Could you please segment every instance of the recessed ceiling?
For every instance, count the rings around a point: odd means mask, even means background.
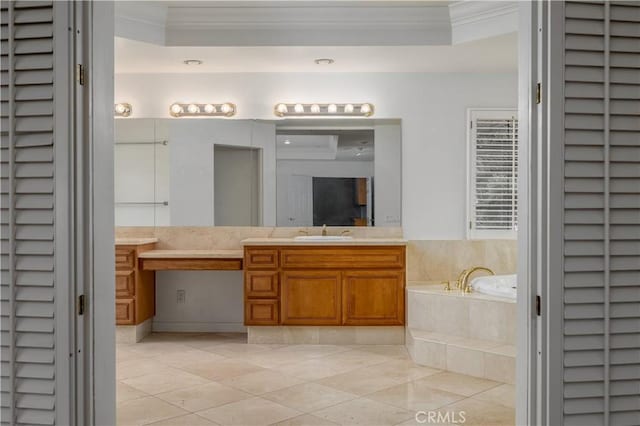
[[[171,73],[310,72],[493,72],[513,71],[517,69],[517,33],[512,33],[470,42],[444,46],[373,46],[319,47],[315,46],[225,47],[169,47],[116,37],[115,52],[115,73]],[[335,63],[328,65],[316,65],[313,60],[324,57],[335,59]],[[198,59],[204,62],[198,66],[187,66],[182,62],[187,59]]]

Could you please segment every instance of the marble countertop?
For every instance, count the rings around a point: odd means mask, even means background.
[[[243,250],[220,250],[222,249],[207,250],[171,249],[173,250],[150,250],[139,254],[139,258],[167,259],[184,258],[188,258],[193,259],[197,258],[202,259],[215,259],[219,258],[232,259],[243,259]]]
[[[159,242],[158,238],[150,237],[130,237],[126,238],[115,238],[115,245],[141,245],[155,243]]]
[[[272,245],[276,246],[287,245],[301,245],[324,246],[328,245],[332,246],[337,245],[355,245],[359,246],[364,245],[407,245],[407,240],[396,238],[355,238],[347,240],[328,240],[324,241],[320,240],[297,240],[293,238],[249,238],[241,241],[242,245]]]

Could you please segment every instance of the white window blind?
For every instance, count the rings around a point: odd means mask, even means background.
[[[516,238],[517,210],[518,124],[515,109],[495,110],[477,110],[469,110],[469,189],[468,212],[469,238]]]

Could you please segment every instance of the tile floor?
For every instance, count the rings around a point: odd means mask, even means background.
[[[136,345],[118,344],[117,349],[117,420],[119,426],[140,425],[173,425],[188,426],[211,425],[362,425],[369,426],[462,423],[462,413],[465,425],[501,426],[514,424],[514,386],[415,365],[403,346],[265,345],[246,344],[246,335],[226,333],[206,334],[178,334],[162,333],[152,335]],[[428,412],[434,412],[432,420],[440,413],[439,423],[427,419]]]

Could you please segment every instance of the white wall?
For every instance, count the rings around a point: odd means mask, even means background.
[[[174,101],[233,102],[238,106],[238,118],[274,119],[273,104],[286,101],[349,102],[373,102],[376,108],[375,118],[402,118],[402,226],[408,239],[465,239],[466,169],[466,109],[470,107],[513,107],[517,105],[517,73],[479,74],[369,73],[365,74],[317,73],[302,74],[241,73],[236,74],[116,74],[116,98],[133,104],[133,117],[168,117],[168,107]],[[182,120],[187,131],[197,120]]]
[[[375,212],[375,226],[401,227],[402,181],[402,147],[401,126],[393,124],[375,125],[375,151],[374,162],[375,172],[374,176]]]

